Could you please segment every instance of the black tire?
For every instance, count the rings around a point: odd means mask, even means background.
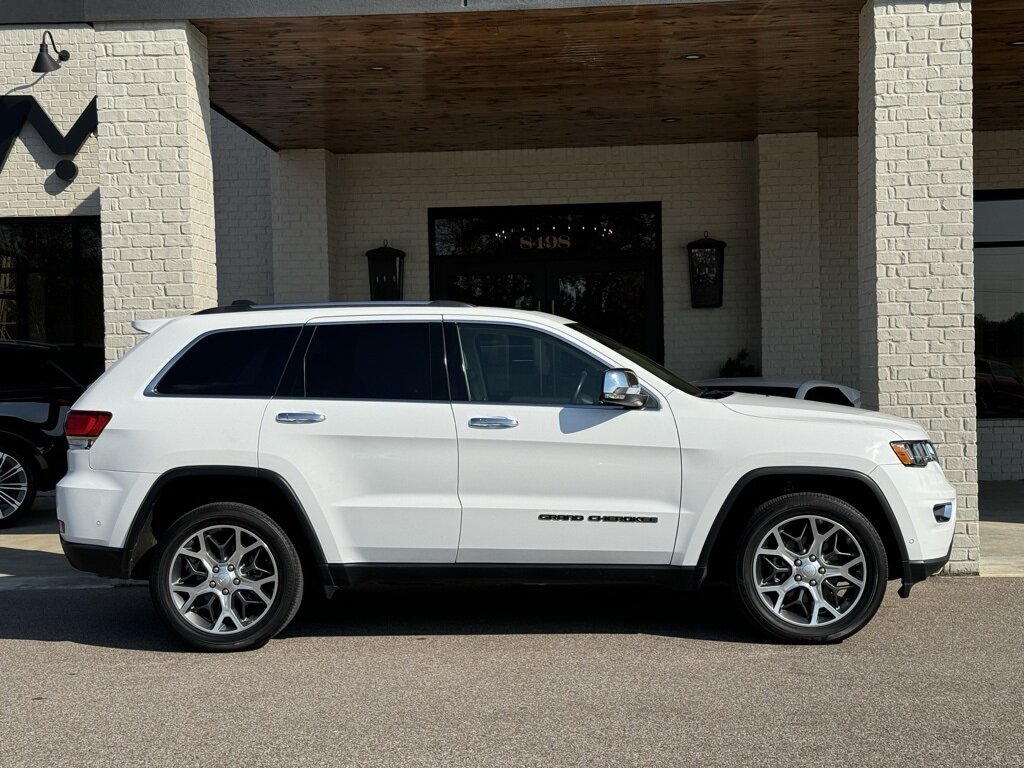
[[[835,642],[851,636],[864,627],[875,614],[884,596],[888,575],[886,551],[877,530],[863,514],[843,500],[822,493],[793,493],[776,498],[759,506],[739,539],[736,554],[734,586],[739,600],[755,624],[777,638],[796,643],[820,643]],[[768,593],[768,599],[775,600],[781,595],[797,598],[795,611],[786,611],[786,617],[776,613],[762,598],[757,586],[774,583],[755,573],[755,554],[771,530],[791,518],[798,527],[804,514],[840,524],[860,548],[865,565],[856,571],[863,576],[863,587],[857,592],[848,586],[843,595],[854,595],[856,599],[847,597],[852,603],[839,618],[829,615],[823,607],[815,614],[813,606],[809,612],[827,619],[818,626],[803,625],[795,622],[815,593],[807,576],[801,576],[801,584],[787,592],[780,590]],[[818,561],[816,566],[810,565],[812,548],[804,559],[793,559],[805,569],[828,565]],[[789,576],[779,575],[775,577],[785,582],[798,576],[795,566],[789,566]],[[824,578],[816,593],[820,595],[826,590]],[[828,580],[830,585],[845,583],[840,578]],[[834,600],[837,593],[829,585],[829,594]],[[811,523],[827,530],[822,523]]]
[[[25,473],[27,487],[25,495],[18,506],[14,510],[4,514],[7,506],[0,503],[0,527],[10,526],[22,518],[30,511],[35,499],[38,487],[37,468],[31,456],[20,448],[7,444],[0,444],[0,454],[8,457],[19,464]],[[10,461],[4,460],[0,470],[0,474],[11,469]]]
[[[303,593],[303,570],[295,546],[281,527],[265,513],[253,507],[237,503],[220,502],[202,506],[189,512],[175,522],[159,540],[151,569],[150,592],[157,611],[170,628],[190,645],[206,651],[232,651],[253,649],[262,646],[286,627],[298,611]],[[194,622],[178,611],[176,600],[184,598],[181,593],[172,593],[170,582],[178,550],[201,531],[218,526],[232,526],[240,528],[260,539],[272,558],[277,581],[270,595],[271,603],[253,621],[251,627],[239,622],[226,634],[217,634],[197,625],[205,620],[193,615]],[[210,560],[228,562],[235,550],[231,549]],[[222,598],[213,593],[204,597],[212,603]],[[237,575],[244,575],[247,566],[240,561]],[[233,591],[226,599],[234,601],[237,597]],[[207,578],[218,578],[208,571]],[[205,577],[198,580],[205,587]]]

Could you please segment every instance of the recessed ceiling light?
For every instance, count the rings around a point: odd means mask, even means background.
[[[1024,40],[1013,40],[1008,43],[1009,45],[1014,46],[1024,46]]]
[[[427,127],[423,126],[415,126],[411,128],[413,129],[411,130],[419,132],[427,131],[428,129]]]
[[[382,65],[372,65],[367,68],[369,71],[380,72],[388,71],[389,67]]]
[[[679,122],[680,118],[674,117],[666,117],[661,119],[661,122],[670,124]]]
[[[705,55],[694,53],[686,54],[679,57],[681,59],[693,61],[703,59]]]

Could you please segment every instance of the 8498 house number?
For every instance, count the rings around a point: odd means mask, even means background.
[[[519,238],[519,249],[526,250],[566,249],[571,247],[571,239],[569,235],[563,235],[550,234],[546,235],[535,235],[537,236],[524,235]]]

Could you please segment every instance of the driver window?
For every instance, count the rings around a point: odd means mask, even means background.
[[[606,366],[569,344],[547,334],[519,327],[490,324],[459,324],[459,331],[471,401],[553,405],[594,405],[599,403],[603,376]]]

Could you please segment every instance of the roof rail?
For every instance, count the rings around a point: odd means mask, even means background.
[[[257,304],[249,300],[237,300],[230,305],[214,307],[198,311],[192,314],[200,315],[241,312],[248,311],[262,311],[292,309],[304,309],[370,307],[470,307],[475,306],[464,302],[445,300],[417,301],[378,301],[356,302],[308,302],[269,304]]]

